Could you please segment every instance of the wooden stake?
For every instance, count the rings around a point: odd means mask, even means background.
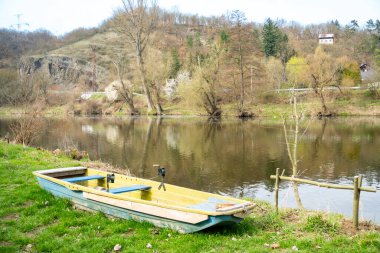
[[[354,190],[353,213],[353,224],[356,229],[358,229],[359,221],[359,211],[360,193],[361,191],[372,192],[376,192],[376,188],[362,187],[362,175],[356,176],[354,178],[354,185],[341,185],[325,183],[318,182],[310,180],[297,178],[293,177],[279,176],[279,170],[277,167],[276,171],[276,175],[271,175],[270,178],[275,180],[275,206],[277,214],[278,212],[278,200],[279,184],[280,180],[290,181],[308,184],[315,185],[321,187],[340,189]]]
[[[356,229],[358,229],[358,223],[359,205],[360,194],[359,185],[359,177],[357,176],[355,176],[354,179],[354,193],[353,210],[353,224]],[[360,181],[361,181],[361,177],[360,176]]]
[[[275,189],[275,208],[277,214],[278,212],[278,201],[279,185],[280,177],[279,172],[279,168],[277,168],[276,171]]]

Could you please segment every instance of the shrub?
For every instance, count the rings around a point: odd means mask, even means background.
[[[31,115],[23,116],[22,116],[14,123],[12,123],[10,127],[14,142],[19,143],[25,145],[29,145],[40,133],[41,125],[41,121],[37,116],[37,115],[32,113]]]
[[[350,60],[345,60],[343,67],[340,74],[342,74],[341,75],[338,81],[341,85],[348,86],[353,86],[361,83],[361,78],[359,65],[354,61]]]
[[[367,96],[375,99],[380,98],[380,84],[379,82],[377,83],[368,84],[368,89]]]
[[[102,114],[102,106],[100,102],[92,100],[87,100],[84,106],[84,108],[85,114],[90,115],[95,115]]]
[[[14,101],[14,97],[12,96],[14,92],[17,88],[17,84],[18,78],[17,73],[15,70],[7,69],[0,69],[0,88],[1,86],[0,93],[0,106],[6,104],[13,103]]]
[[[318,215],[310,216],[307,219],[307,220],[304,230],[308,232],[314,232],[316,231],[326,233],[333,233],[337,232],[338,229],[337,225],[330,222],[324,219],[321,214],[316,214]]]

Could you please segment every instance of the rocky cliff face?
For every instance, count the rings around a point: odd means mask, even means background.
[[[91,85],[93,77],[93,69],[92,64],[86,61],[78,59],[71,58],[66,56],[52,55],[47,55],[42,57],[25,57],[21,59],[18,66],[19,72],[21,76],[29,75],[35,72],[42,72],[51,79],[52,83],[60,85],[79,84],[84,84]],[[102,67],[98,66],[96,68],[96,80],[98,84],[104,80],[104,75],[105,71]]]

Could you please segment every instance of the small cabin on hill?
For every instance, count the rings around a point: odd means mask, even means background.
[[[319,34],[319,44],[325,44],[330,45],[334,44],[334,34]]]

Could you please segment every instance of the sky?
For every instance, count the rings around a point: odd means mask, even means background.
[[[380,19],[380,0],[158,0],[158,3],[161,8],[172,10],[176,9],[183,13],[195,14],[207,16],[213,15],[218,16],[232,10],[240,10],[245,12],[247,19],[251,21],[262,23],[269,17],[273,19],[284,19],[288,21],[296,21],[302,25],[322,23],[337,19],[343,25],[348,23],[354,19],[359,21],[359,25],[364,26],[368,19]],[[21,24],[21,30],[34,30],[42,28],[48,30],[57,35],[62,35],[76,28],[83,27],[95,27],[102,23],[102,21],[112,16],[113,12],[121,5],[121,0],[4,0],[0,0],[0,28],[12,28],[17,29],[17,23]],[[17,14],[21,14],[18,21]]]

